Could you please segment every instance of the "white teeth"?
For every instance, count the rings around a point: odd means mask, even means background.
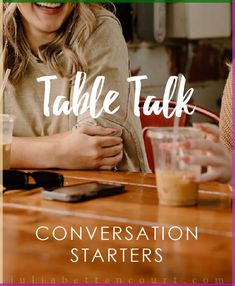
[[[36,2],[37,5],[50,8],[57,8],[62,6],[62,3],[54,3],[40,2]]]

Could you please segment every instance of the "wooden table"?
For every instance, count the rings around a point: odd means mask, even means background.
[[[155,178],[152,174],[100,172],[92,171],[62,171],[65,177],[66,184],[70,184],[94,180],[123,183],[127,192],[123,194],[74,204],[42,200],[40,190],[11,192],[4,194],[4,283],[145,283],[207,283],[232,282],[232,223],[231,192],[227,186],[214,183],[200,185],[199,204],[193,207],[170,207],[158,205],[155,184]],[[159,226],[167,232],[171,226],[178,226],[182,229],[198,227],[198,240],[192,239],[186,240],[184,236],[181,240],[173,241],[167,235],[164,240],[158,239],[154,240],[152,234],[153,226]],[[128,241],[123,238],[112,240],[112,231],[115,226],[124,229],[128,226],[132,227],[132,233],[135,237],[143,226],[150,239],[142,237]],[[92,240],[85,234],[82,240],[70,240],[69,232],[71,227],[92,230],[97,227],[98,231]],[[159,263],[153,260],[157,257],[153,252],[149,257],[150,261],[142,262],[143,248],[153,251],[161,247],[163,260]],[[69,231],[66,240],[56,241],[51,235],[53,229],[59,225]],[[35,231],[40,226],[46,226],[50,230],[41,232],[41,236],[49,234],[49,239],[45,241],[38,240],[35,235]],[[116,262],[107,262],[107,254],[109,247],[117,250]],[[101,240],[99,236],[101,227],[105,227],[110,230],[110,235],[106,235],[110,240]],[[74,263],[69,260],[74,257],[71,253],[72,248],[78,248],[80,261]],[[98,248],[105,262],[98,258],[91,262]],[[134,251],[134,260],[139,262],[130,262],[130,253],[134,247],[138,249]],[[83,261],[82,248],[87,248],[87,262]],[[122,262],[122,248],[126,248],[125,262]],[[58,236],[62,236],[63,232],[58,232]]]

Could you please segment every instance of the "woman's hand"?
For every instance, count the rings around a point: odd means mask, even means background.
[[[180,144],[184,149],[191,150],[200,150],[202,151],[201,155],[197,154],[193,152],[189,155],[183,156],[178,159],[190,164],[205,166],[207,167],[207,172],[202,174],[198,176],[191,176],[186,178],[199,183],[210,181],[218,181],[222,183],[230,183],[232,176],[232,158],[231,154],[224,146],[220,141],[219,136],[219,128],[211,124],[202,123],[204,124],[195,124],[194,127],[204,132],[206,136],[205,139],[201,139],[190,141],[186,141]]]
[[[111,169],[117,165],[121,161],[123,154],[123,148],[122,139],[113,135],[117,130],[109,128],[105,128],[98,126],[89,126],[85,127],[81,127],[69,132],[62,133],[58,142],[56,154],[56,167],[60,168],[69,169]]]
[[[35,137],[13,137],[13,140],[11,148],[11,168],[38,169],[49,168],[72,169],[102,169],[109,170],[116,166],[121,161],[123,154],[123,149],[122,138],[113,135],[118,130],[110,128],[105,128],[97,126],[90,126],[88,127],[81,127],[74,130],[49,136]]]

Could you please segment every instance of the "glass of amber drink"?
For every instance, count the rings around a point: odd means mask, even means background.
[[[165,128],[155,128],[148,131],[148,135],[151,139],[152,146],[154,157],[157,188],[159,203],[164,205],[187,206],[196,204],[198,200],[198,184],[190,180],[189,177],[201,174],[201,166],[190,165],[190,164],[178,159],[179,157],[187,155],[187,151],[180,147],[180,142],[198,139],[204,135],[199,131],[190,127],[178,127],[176,133],[173,128],[167,127]],[[192,151],[196,153],[200,151]]]
[[[10,157],[12,138],[13,128],[14,120],[14,116],[6,114],[0,114],[0,121],[1,141],[1,156],[2,168],[5,169],[9,169],[10,167]]]

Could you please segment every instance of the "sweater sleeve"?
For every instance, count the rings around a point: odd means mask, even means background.
[[[148,171],[147,159],[146,157],[142,135],[140,121],[138,117],[134,116],[134,98],[133,89],[126,80],[129,76],[128,53],[127,47],[121,31],[120,25],[118,21],[110,12],[105,15],[101,15],[98,19],[97,29],[93,33],[85,46],[85,51],[89,69],[84,88],[91,96],[94,83],[98,76],[103,76],[105,80],[95,107],[97,113],[102,109],[106,95],[111,90],[117,91],[119,95],[111,105],[110,109],[113,110],[117,109],[117,112],[110,114],[103,112],[96,118],[92,118],[89,110],[78,116],[77,121],[77,126],[92,125],[99,125],[105,127],[112,127],[118,129],[117,136],[121,136],[123,140],[124,149],[122,162],[117,166],[119,170],[140,171]]]
[[[222,99],[222,103],[220,115],[220,132],[221,140],[229,151],[232,151],[232,69],[231,69],[225,86],[223,95]]]

